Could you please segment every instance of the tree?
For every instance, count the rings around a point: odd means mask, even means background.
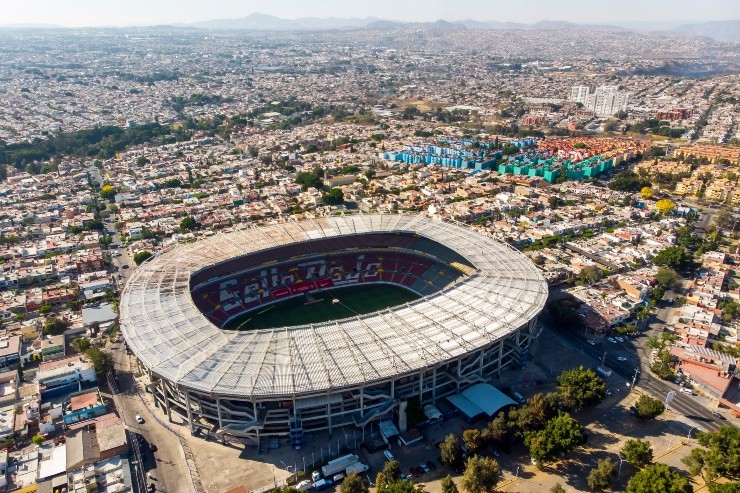
[[[544,429],[537,431],[529,432],[525,434],[525,444],[529,449],[530,454],[535,461],[539,463],[555,460],[562,454],[568,453],[585,442],[586,436],[581,425],[567,413],[563,413],[549,421]]]
[[[115,196],[117,193],[117,191],[113,186],[109,185],[104,185],[101,189],[100,193],[100,197],[106,200],[113,200]]]
[[[740,493],[740,482],[733,482],[731,483],[726,483],[718,484],[714,483],[709,485],[709,493]]]
[[[135,253],[133,259],[137,266],[141,264],[145,261],[152,257],[153,255],[151,252],[144,250]]]
[[[637,410],[636,416],[641,419],[654,419],[665,411],[665,407],[662,401],[643,394],[639,399],[635,407]]]
[[[386,485],[383,489],[383,493],[420,493],[417,489],[416,485],[413,482],[400,480],[395,482],[386,484]]]
[[[629,439],[624,445],[620,453],[620,455],[632,465],[638,468],[642,468],[652,463],[653,459],[653,451],[650,443],[644,440],[634,439]]]
[[[328,192],[322,195],[322,202],[326,205],[338,205],[344,203],[344,195],[341,189],[337,188],[331,188]]]
[[[674,289],[680,285],[680,277],[678,273],[674,270],[668,267],[660,267],[657,272],[655,278],[659,286],[663,287],[665,290]]]
[[[659,251],[653,259],[655,265],[668,267],[679,270],[683,270],[688,269],[692,266],[693,262],[692,256],[687,252],[686,248],[679,246],[675,246],[673,247],[669,247]]]
[[[643,187],[640,192],[641,197],[644,199],[648,199],[652,197],[653,195],[653,191],[651,187]]]
[[[353,472],[348,473],[340,485],[339,489],[339,493],[368,493],[369,491],[368,485],[359,477],[357,473]]]
[[[732,480],[740,479],[740,430],[730,426],[723,426],[715,433],[702,432],[697,435],[698,442],[705,448],[694,448],[689,455],[681,460],[687,465],[690,473],[695,475],[701,473],[707,481],[712,482],[718,477],[722,476]]]
[[[42,305],[39,309],[39,313],[43,315],[50,313],[52,311],[52,307],[49,303]]]
[[[591,470],[587,478],[587,484],[591,490],[601,490],[609,487],[616,472],[616,467],[614,462],[608,459],[598,460],[597,466]]]
[[[504,416],[500,415],[490,421],[485,431],[485,440],[501,443],[505,443],[509,440],[511,433],[510,428]]]
[[[395,460],[392,460],[385,463],[382,473],[384,477],[387,482],[393,482],[399,480],[401,477],[401,471],[399,463]]]
[[[76,338],[70,343],[77,353],[83,353],[87,351],[91,346],[89,340],[85,338]]]
[[[449,474],[441,480],[441,489],[442,493],[458,493],[458,489],[456,485]]]
[[[602,269],[595,265],[591,266],[588,266],[582,269],[578,274],[577,279],[583,283],[590,286],[594,284],[603,278],[603,273]]]
[[[563,486],[559,483],[557,483],[550,489],[550,493],[566,493],[566,491]]]
[[[539,393],[535,394],[527,400],[527,407],[537,428],[541,428],[544,427],[549,419],[557,414],[559,399],[559,394],[553,392],[546,395]]]
[[[628,192],[635,192],[639,191],[643,188],[651,185],[650,181],[641,178],[635,173],[631,171],[624,171],[615,175],[615,176],[608,185],[609,189]]]
[[[560,197],[554,195],[548,198],[548,205],[550,209],[556,209],[557,207],[560,203]]]
[[[693,488],[687,479],[664,464],[653,464],[638,472],[629,480],[626,489],[626,493],[693,493]]]
[[[316,170],[310,172],[299,172],[296,174],[295,181],[298,184],[302,185],[302,190],[305,191],[309,188],[313,187],[319,190],[323,189],[324,185],[318,171]]]
[[[636,318],[643,323],[649,319],[652,314],[653,308],[652,304],[648,303],[641,303],[638,307],[635,313]]]
[[[606,397],[606,383],[593,370],[580,367],[563,371],[557,378],[557,388],[565,404],[570,407],[588,407],[593,406],[601,402]]]
[[[480,430],[475,428],[464,430],[463,435],[463,441],[467,449],[469,454],[476,454],[480,448],[482,444],[482,435]]]
[[[740,217],[736,216],[732,210],[728,209],[724,209],[715,215],[714,220],[718,227],[734,232],[738,231],[740,228]]]
[[[493,459],[487,458],[478,458],[476,455],[468,457],[462,480],[463,488],[469,493],[484,493],[492,490],[498,482],[501,473],[499,463]]]
[[[95,370],[98,375],[105,375],[113,368],[113,360],[110,353],[102,350],[96,346],[92,346],[87,349],[85,354],[88,356],[93,364]]]
[[[382,491],[389,483],[386,478],[382,471],[377,473],[376,477],[375,486],[377,490],[378,491]]]
[[[54,317],[48,318],[44,324],[44,334],[49,335],[58,335],[63,333],[67,329],[68,325],[64,320]]]
[[[656,204],[656,210],[662,214],[666,215],[672,212],[677,207],[674,201],[670,199],[660,199]]]
[[[186,232],[193,231],[199,229],[200,225],[195,219],[195,218],[191,216],[187,216],[181,220],[179,227],[181,232]]]
[[[462,449],[459,440],[455,434],[449,434],[440,444],[441,462],[446,466],[451,467],[461,462],[462,458]]]
[[[35,445],[40,446],[45,440],[45,438],[41,435],[37,435],[39,434],[32,436],[32,441]]]

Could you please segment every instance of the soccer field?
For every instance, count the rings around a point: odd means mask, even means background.
[[[310,293],[309,297],[302,296],[264,307],[235,318],[222,328],[229,330],[250,330],[318,323],[354,316],[358,313],[363,314],[398,305],[420,298],[420,296],[406,289],[391,285],[359,285]],[[333,299],[338,299],[340,303],[333,303]]]

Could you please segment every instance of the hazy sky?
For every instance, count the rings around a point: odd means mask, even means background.
[[[740,0],[408,0],[2,0],[0,7],[0,24],[29,23],[74,26],[114,25],[119,26],[182,23],[220,18],[242,17],[254,12],[276,15],[283,18],[312,17],[356,17],[375,16],[386,19],[422,21],[471,19],[525,22],[531,23],[541,20],[570,20],[576,22],[607,22],[679,20],[695,21],[740,19]]]

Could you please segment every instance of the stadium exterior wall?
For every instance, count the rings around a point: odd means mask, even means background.
[[[173,412],[188,422],[191,433],[200,428],[206,431],[217,430],[216,436],[231,435],[243,438],[248,443],[258,445],[261,439],[269,437],[289,437],[297,432],[306,433],[354,426],[361,428],[375,420],[388,419],[401,402],[418,396],[422,405],[435,404],[444,397],[458,393],[468,386],[500,377],[502,371],[519,367],[526,356],[536,332],[536,318],[506,337],[463,357],[409,374],[403,374],[367,385],[333,389],[326,392],[302,395],[289,395],[260,399],[248,399],[238,396],[204,394],[173,383],[152,372],[140,364],[140,369],[148,374],[150,382],[148,389],[153,394],[155,407],[160,408],[171,422]],[[353,396],[348,399],[336,397],[348,394]]]
[[[432,404],[475,383],[489,382],[504,370],[520,367],[537,332],[535,323],[547,297],[547,285],[541,273],[523,254],[467,226],[423,215],[354,215],[296,221],[221,235],[194,244],[177,247],[142,264],[127,283],[121,300],[121,329],[154,398],[155,405],[171,420],[174,414],[184,417],[192,432],[203,430],[256,445],[265,437],[282,437],[299,444],[304,433],[355,426],[363,429],[371,422],[393,417],[401,403],[417,396],[423,404]],[[317,237],[342,239],[367,233],[395,234],[399,231],[413,232],[415,237],[436,242],[462,255],[474,268],[462,280],[411,303],[351,319],[305,326],[246,332],[223,331],[212,324],[196,306],[191,295],[190,277],[196,272],[236,256],[265,251],[280,245],[297,244]]]

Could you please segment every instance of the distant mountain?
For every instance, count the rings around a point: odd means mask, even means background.
[[[456,23],[461,24],[470,29],[494,29],[498,30],[519,29],[526,29],[530,27],[529,25],[521,23],[493,21],[481,21],[470,19],[466,19],[461,21],[457,21]]]
[[[658,21],[654,22],[642,21],[617,25],[597,24],[583,24],[559,20],[545,20],[532,24],[495,21],[482,21],[471,19],[450,22],[442,19],[432,22],[411,22],[383,19],[375,17],[355,18],[345,18],[333,17],[325,18],[309,17],[294,19],[284,19],[273,15],[254,13],[242,18],[219,19],[178,25],[178,27],[185,27],[221,30],[248,30],[281,31],[368,29],[381,30],[388,30],[412,28],[417,29],[446,30],[471,29],[486,29],[505,30],[509,29],[530,30],[602,31],[631,29],[655,31],[677,35],[704,36],[723,41],[740,41],[740,21],[719,21],[678,25],[678,21]]]
[[[359,18],[320,18],[312,17],[293,19],[283,19],[273,15],[254,13],[242,18],[220,19],[191,23],[185,26],[209,29],[246,30],[317,30],[350,29],[365,26],[379,20],[375,17]]]
[[[552,21],[544,20],[528,26],[527,29],[534,30],[556,30],[579,31],[590,30],[588,31],[597,30],[624,30],[620,27],[611,25],[602,25],[580,24],[568,21]]]
[[[684,24],[674,28],[671,32],[684,35],[703,36],[719,41],[740,42],[740,20],[730,20],[728,21],[713,21],[701,23]]]

